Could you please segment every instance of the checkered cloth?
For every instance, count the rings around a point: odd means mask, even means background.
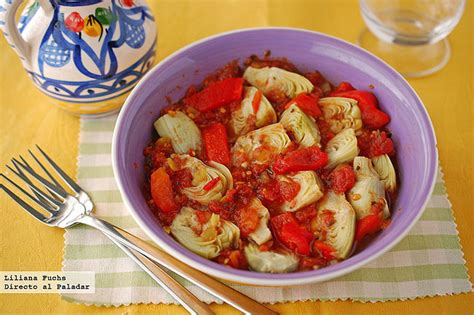
[[[369,301],[373,302],[412,299],[429,296],[457,294],[472,291],[472,285],[469,279],[450,204],[444,186],[444,181],[440,170],[433,194],[422,217],[409,234],[392,250],[371,263],[352,273],[328,282],[288,288],[255,287],[231,284],[234,288],[261,302],[275,303],[280,302],[312,300],[338,300]],[[96,271],[96,294],[65,294],[62,298],[73,302],[102,305],[120,305],[136,303],[174,303],[176,302],[143,271],[107,238],[98,231],[84,226],[79,226],[66,230],[63,271]],[[116,115],[100,119],[81,119],[79,156],[78,161],[78,180],[80,185],[91,194],[96,206],[96,215],[143,238],[148,239],[144,233],[137,225],[123,204],[113,176],[111,161],[111,141]],[[219,302],[216,298],[207,294],[189,282],[179,279],[192,292],[206,303]]]

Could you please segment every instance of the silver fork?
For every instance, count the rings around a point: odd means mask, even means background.
[[[19,185],[3,174],[0,175],[36,204],[40,208],[48,212],[50,216],[45,216],[30,205],[4,185],[0,183],[0,188],[4,190],[11,198],[29,213],[41,222],[49,226],[65,228],[81,223],[98,229],[111,239],[143,268],[190,312],[198,314],[213,314],[212,310],[183,287],[159,266],[163,266],[192,282],[209,293],[217,297],[245,313],[258,314],[278,314],[259,303],[203,273],[192,268],[168,254],[126,231],[92,215],[93,204],[87,193],[64,172],[42,149],[37,146],[44,158],[60,177],[75,194],[75,196],[67,192],[33,153],[29,151],[34,160],[48,176],[49,180],[40,175],[20,156],[21,162],[13,157],[12,162],[15,169],[7,165],[8,169],[21,179],[32,191],[33,195],[29,193]],[[39,188],[26,174],[34,178],[48,193]]]
[[[61,221],[58,211],[63,211],[68,214],[69,207],[73,209],[78,206],[76,200],[83,206],[86,214],[90,214],[93,209],[93,204],[89,196],[73,181],[39,148],[40,151],[52,166],[56,168],[58,172],[70,188],[76,192],[76,196],[72,197],[66,197],[73,202],[62,202],[59,197],[63,198],[65,191],[56,180],[30,150],[30,153],[37,163],[51,180],[50,184],[55,186],[57,191],[49,196],[39,189],[21,169],[26,169],[29,173],[33,170],[26,160],[20,156],[21,162],[13,158],[12,163],[15,167],[14,169],[7,165],[7,167],[27,184],[35,195],[35,198],[29,194],[4,174],[0,174],[0,176],[4,178],[14,186],[25,194],[37,204],[41,203],[40,207],[54,215],[58,216],[47,218],[28,205],[20,203],[20,205],[36,218],[48,225],[52,226],[65,227],[70,226],[68,221]],[[104,234],[132,259],[184,307],[192,314],[215,314],[208,306],[193,295],[183,286],[168,274],[158,265],[145,256],[125,246],[109,235]],[[0,184],[0,187],[4,190],[18,203],[20,198],[15,197],[13,192]],[[51,205],[59,207],[56,212],[52,212]]]

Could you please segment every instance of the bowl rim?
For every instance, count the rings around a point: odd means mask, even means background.
[[[348,274],[371,262],[390,250],[404,238],[423,214],[435,186],[438,168],[438,154],[437,141],[433,125],[425,106],[416,92],[406,79],[387,63],[370,52],[354,44],[339,38],[318,32],[300,28],[284,27],[252,27],[223,32],[209,36],[193,42],[175,51],[155,65],[138,83],[127,98],[120,112],[114,129],[112,143],[112,164],[114,176],[125,206],[138,224],[153,241],[161,247],[164,251],[190,266],[209,275],[236,283],[260,286],[290,286],[322,282]],[[420,110],[426,123],[426,130],[430,144],[432,144],[430,155],[431,168],[429,172],[431,179],[425,198],[420,208],[409,224],[404,227],[399,234],[376,252],[348,266],[320,274],[317,273],[325,269],[279,274],[260,273],[229,268],[200,257],[183,247],[174,240],[182,249],[173,248],[169,243],[156,235],[135,209],[127,194],[124,185],[124,177],[120,171],[119,164],[118,148],[120,140],[119,134],[132,102],[136,98],[141,86],[162,67],[177,56],[189,49],[215,39],[238,33],[275,30],[302,32],[322,37],[346,46],[370,57],[387,69],[400,80],[402,84],[408,87]],[[213,266],[208,266],[204,261],[211,262]],[[342,262],[333,266],[339,266]]]

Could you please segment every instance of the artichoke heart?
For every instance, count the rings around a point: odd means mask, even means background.
[[[198,153],[201,148],[201,134],[199,129],[194,122],[194,121],[181,111],[176,111],[176,112],[165,114],[155,121],[154,126],[160,137],[166,137],[171,139],[171,143],[175,153],[181,154],[188,153],[191,149]]]
[[[354,129],[356,133],[362,126],[361,112],[355,100],[349,98],[335,97],[326,97],[320,99],[319,102],[320,107],[323,113],[324,119],[329,122],[329,126],[331,131],[336,134],[345,129],[350,128]]]
[[[270,216],[267,208],[262,204],[258,198],[254,198],[247,206],[258,213],[259,221],[256,230],[249,234],[248,237],[256,243],[260,245],[272,239],[272,235],[270,230],[268,227],[268,221]]]
[[[244,160],[249,160],[255,163],[260,164],[268,163],[278,154],[284,151],[291,143],[291,141],[284,128],[280,123],[275,123],[250,132],[246,135],[239,137],[232,149],[232,154],[233,164],[236,165],[241,162],[241,157],[245,156]]]
[[[328,161],[327,168],[333,168],[342,163],[351,162],[359,153],[358,143],[355,134],[354,129],[348,128],[340,132],[333,138],[328,142],[326,148],[326,152],[328,155]]]
[[[243,77],[249,84],[259,89],[265,94],[269,93],[270,91],[277,90],[283,92],[288,97],[292,98],[301,93],[311,93],[314,87],[308,79],[301,75],[296,73],[287,71],[276,67],[270,67],[258,68],[248,67],[245,71]]]
[[[190,199],[195,200],[204,205],[208,205],[212,200],[219,200],[226,194],[227,190],[233,188],[233,179],[231,174],[227,167],[214,161],[210,161],[208,166],[197,158],[186,155],[179,155],[180,159],[184,161],[183,168],[189,168],[193,177],[192,180],[192,186],[188,187],[182,188],[182,192]],[[219,179],[216,184],[208,190],[204,189],[204,186],[218,177]]]
[[[286,201],[281,205],[280,210],[287,212],[292,212],[296,211],[317,201],[323,197],[323,185],[317,174],[313,171],[301,171],[291,175],[280,175],[276,178],[280,181],[287,181],[285,182],[293,181],[299,184],[300,188],[296,196],[290,201]]]
[[[253,101],[258,90],[256,87],[244,87],[244,97],[239,108],[231,113],[232,115],[230,123],[235,135],[238,136],[242,135],[252,130],[253,125],[248,123],[251,116],[255,116],[255,127],[258,128],[271,124],[276,123],[277,117],[275,112],[271,104],[266,97],[262,95],[257,112],[254,112]]]
[[[313,118],[309,116],[300,109],[296,104],[292,104],[289,108],[284,111],[281,117],[280,122],[286,130],[292,134],[297,143],[304,147],[314,146],[316,145],[320,147],[320,141],[321,139],[319,130]]]
[[[394,192],[396,188],[397,183],[395,170],[390,157],[386,154],[383,155],[374,157],[373,156],[372,161],[375,169],[384,185],[385,190],[390,192]]]
[[[356,177],[356,182],[355,184],[348,193],[348,199],[356,212],[357,218],[358,220],[368,215],[373,214],[371,210],[373,204],[380,202],[384,203],[383,214],[385,219],[389,217],[390,213],[385,197],[384,184],[381,182],[378,174],[373,167],[371,160],[365,157],[358,156],[354,159],[353,166]]]
[[[193,252],[205,258],[211,259],[216,257],[224,249],[231,247],[236,248],[240,237],[240,231],[238,227],[232,223],[222,219],[216,214],[212,214],[209,220],[204,224],[199,223],[198,219],[195,213],[197,210],[187,207],[183,207],[173,221],[170,228],[171,233],[179,243]]]
[[[330,190],[318,204],[318,209],[321,214],[325,211],[332,211],[334,218],[334,223],[329,228],[327,232],[325,242],[333,247],[335,250],[334,256],[338,259],[344,259],[348,257],[351,252],[355,231],[356,215],[354,210],[350,203],[348,202],[343,194],[338,194]]]
[[[258,247],[254,244],[250,244],[244,248],[244,253],[251,269],[258,272],[273,273],[286,273],[291,272],[297,269],[299,260],[294,254],[290,253],[270,251],[260,251]]]

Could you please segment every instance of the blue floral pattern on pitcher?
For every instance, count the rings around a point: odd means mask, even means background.
[[[31,55],[25,58],[25,54],[19,54],[30,77],[37,86],[47,94],[63,101],[81,103],[94,103],[114,98],[128,92],[149,69],[154,62],[156,39],[156,29],[153,16],[143,0],[37,0],[25,9],[19,19],[18,30],[26,42],[31,41]],[[0,0],[0,24],[7,39],[9,34],[4,30],[5,20],[2,15],[16,0]],[[46,10],[45,6],[50,6],[51,10]],[[9,41],[14,49],[13,43]]]

